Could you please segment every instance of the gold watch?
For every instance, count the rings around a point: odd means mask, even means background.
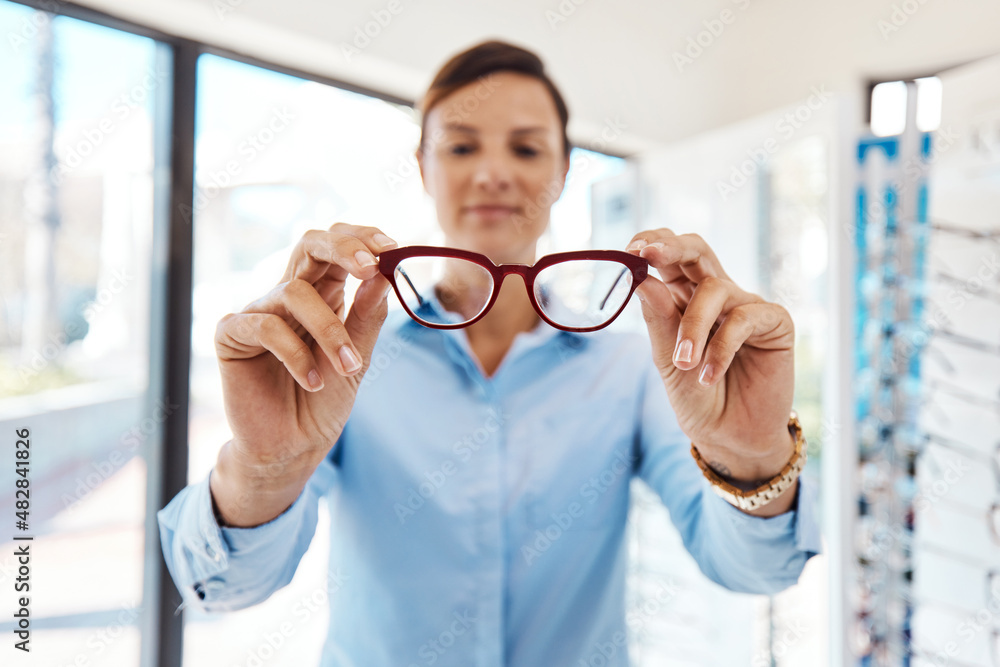
[[[739,489],[726,481],[713,470],[704,460],[692,442],[691,453],[704,475],[711,483],[714,492],[741,510],[748,511],[757,509],[764,506],[776,498],[793,485],[805,465],[807,457],[806,445],[801,426],[796,413],[792,411],[787,427],[795,440],[795,451],[790,459],[778,474],[754,489],[748,490]]]

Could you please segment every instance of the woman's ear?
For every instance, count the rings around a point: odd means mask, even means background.
[[[422,182],[423,188],[427,194],[433,196],[428,186],[428,181],[425,172],[423,157],[422,147],[418,147],[415,152],[418,168]]]
[[[566,181],[570,167],[570,157],[567,155],[564,163],[561,170],[560,196],[563,191],[565,187]]]

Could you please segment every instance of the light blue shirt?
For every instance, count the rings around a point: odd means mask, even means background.
[[[627,665],[625,590],[627,551],[625,533],[631,476],[638,475],[663,499],[686,547],[707,577],[736,592],[774,593],[796,583],[807,559],[821,551],[813,488],[803,477],[794,510],[768,519],[745,514],[714,494],[689,453],[690,442],[680,429],[643,335],[602,331],[586,334],[563,333],[544,324],[518,336],[493,377],[484,377],[463,332],[427,329],[395,311],[384,325],[346,428],[295,503],[276,519],[255,528],[220,528],[213,516],[208,477],[182,490],[158,515],[165,560],[185,603],[210,612],[233,610],[259,603],[291,580],[316,528],[318,499],[327,496],[330,510],[330,625],[321,663],[325,667],[408,667],[429,665],[470,667]]]

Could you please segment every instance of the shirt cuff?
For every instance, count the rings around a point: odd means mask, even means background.
[[[715,568],[728,587],[749,592],[774,593],[796,583],[807,560],[822,551],[822,539],[816,515],[817,503],[813,480],[800,474],[796,501],[789,511],[770,517],[759,517],[743,512],[719,496],[705,484],[703,508],[710,548],[715,551]]]
[[[302,527],[304,522],[316,522],[315,509],[307,516],[309,488],[308,484],[292,505],[279,516],[260,526],[245,528],[219,526],[213,511],[210,487],[211,470],[205,479],[182,490],[157,514],[163,553],[169,571],[184,601],[181,608],[189,604],[205,608],[213,602],[229,594],[223,591],[236,587],[241,592],[247,592],[240,584],[241,575],[267,568],[267,548],[276,544],[287,544]]]

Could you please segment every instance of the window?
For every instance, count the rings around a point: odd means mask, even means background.
[[[144,574],[159,568],[159,552],[147,549],[147,469],[155,468],[161,425],[173,409],[150,385],[151,363],[162,353],[151,341],[151,314],[159,297],[154,266],[154,216],[162,200],[154,182],[154,166],[166,158],[158,141],[165,120],[155,102],[169,94],[171,59],[165,47],[152,39],[0,1],[0,33],[6,36],[0,59],[6,101],[0,109],[0,431],[10,438],[16,429],[30,428],[30,512],[26,531],[5,523],[0,535],[0,580],[7,591],[16,572],[12,534],[32,535],[30,595],[32,660],[40,664],[97,664],[124,667],[139,664],[141,620],[148,609]],[[5,517],[14,517],[14,469],[7,463],[0,467],[0,509]],[[0,628],[10,638],[14,624],[7,615]]]
[[[870,123],[872,133],[878,136],[888,136],[901,134],[906,124],[906,113],[908,90],[905,80],[877,83],[871,90]],[[936,77],[926,77],[913,80],[916,86],[916,126],[919,131],[924,132],[936,130],[940,124],[942,87],[940,79]]]

